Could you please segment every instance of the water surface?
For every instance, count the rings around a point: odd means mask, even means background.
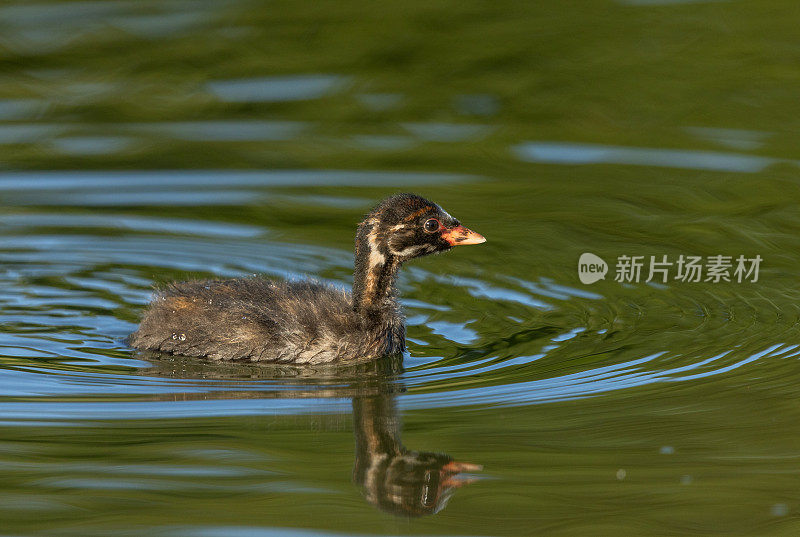
[[[218,536],[321,535],[796,535],[798,527],[798,318],[798,191],[796,6],[789,2],[590,1],[573,7],[559,3],[411,3],[389,17],[386,5],[354,1],[315,6],[207,1],[7,3],[0,12],[0,148],[0,473],[0,534]],[[136,352],[124,344],[156,286],[177,279],[264,275],[276,278],[314,277],[337,285],[350,286],[355,225],[379,198],[408,189],[433,199],[489,240],[486,244],[408,263],[399,284],[408,321],[409,348],[402,360],[333,369],[226,364]],[[758,281],[676,281],[674,264],[667,281],[615,281],[619,257],[762,257]],[[609,263],[606,278],[587,286],[578,279],[578,258],[588,251]]]

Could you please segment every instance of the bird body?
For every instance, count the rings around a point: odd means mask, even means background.
[[[202,280],[171,284],[156,297],[132,340],[132,346],[185,355],[197,355],[216,360],[244,359],[280,363],[336,363],[347,357],[353,362],[376,356],[401,352],[404,347],[404,323],[399,310],[387,316],[381,327],[369,329],[353,312],[352,296],[343,289],[310,280],[281,282],[259,277],[223,280]]]
[[[401,352],[405,349],[405,328],[395,286],[398,271],[403,262],[411,258],[447,250],[458,244],[477,244],[485,241],[482,236],[465,228],[436,204],[414,194],[401,194],[385,199],[359,225],[356,237],[353,293],[311,280],[281,282],[259,277],[218,280],[201,280],[170,284],[156,296],[145,313],[138,330],[131,335],[130,344],[137,348],[219,360],[244,360],[299,364],[354,363]]]

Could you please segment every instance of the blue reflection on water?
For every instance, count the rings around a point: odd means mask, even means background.
[[[794,162],[789,160],[749,155],[693,150],[681,150],[616,146],[595,144],[548,142],[527,142],[512,147],[513,151],[521,160],[554,164],[584,165],[589,164],[617,164],[734,172],[755,173],[763,170],[769,166],[781,162]]]
[[[205,88],[219,99],[225,102],[284,102],[317,99],[343,89],[346,85],[349,79],[341,75],[321,74],[308,74],[304,75],[278,76],[270,76],[240,79],[209,81]]]

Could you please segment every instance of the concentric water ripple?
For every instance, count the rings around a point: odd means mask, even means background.
[[[230,277],[262,274],[278,278],[296,278],[308,273],[337,285],[349,286],[351,254],[345,250],[271,240],[271,230],[253,225],[221,224],[190,219],[104,214],[47,215],[27,212],[0,215],[3,271],[0,275],[3,334],[0,418],[7,420],[34,419],[39,421],[161,416],[225,415],[341,411],[364,372],[351,368],[313,370],[255,364],[215,364],[189,358],[141,355],[126,346],[125,337],[134,330],[139,313],[151,296],[153,284],[178,277]],[[618,390],[642,388],[651,384],[692,382],[718,375],[746,375],[760,362],[790,361],[800,353],[791,332],[797,319],[743,296],[727,301],[711,294],[671,295],[656,287],[632,304],[626,296],[610,297],[543,278],[534,281],[471,269],[450,275],[411,264],[404,272],[401,288],[408,318],[409,348],[404,365],[389,378],[400,389],[400,407],[523,405],[591,397]],[[752,328],[763,324],[772,337],[763,341]]]

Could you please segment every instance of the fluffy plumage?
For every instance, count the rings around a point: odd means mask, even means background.
[[[356,237],[354,283],[352,295],[343,290],[311,280],[277,282],[258,277],[224,280],[192,281],[172,284],[158,294],[145,313],[139,328],[130,338],[131,345],[138,348],[220,360],[244,360],[302,364],[316,364],[363,361],[403,351],[405,346],[404,320],[398,304],[395,282],[399,267],[408,259],[446,250],[457,244],[477,244],[485,239],[467,229],[437,205],[415,194],[401,194],[385,199],[359,225]]]

